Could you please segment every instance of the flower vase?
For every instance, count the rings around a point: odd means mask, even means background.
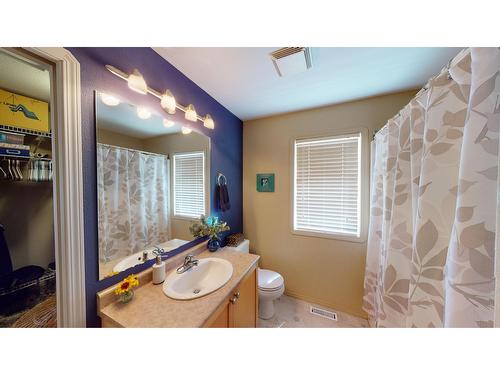
[[[130,290],[125,292],[119,295],[119,301],[123,303],[127,303],[132,299],[134,295],[134,291],[132,290]]]
[[[220,239],[216,237],[214,238],[210,238],[207,245],[208,249],[210,252],[214,252],[221,248],[221,244]]]

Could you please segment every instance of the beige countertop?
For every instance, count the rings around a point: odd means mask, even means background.
[[[232,291],[249,271],[257,264],[259,256],[223,248],[213,253],[206,250],[200,253],[197,258],[215,257],[225,259],[233,264],[233,274],[231,278],[223,287],[208,295],[192,300],[175,300],[168,297],[162,292],[163,284],[153,285],[148,277],[140,276],[140,280],[147,278],[148,282],[136,288],[134,298],[129,302],[124,304],[119,302],[114,298],[110,300],[110,293],[115,288],[112,287],[98,293],[98,307],[98,314],[102,319],[122,327],[202,327],[209,318],[224,301],[229,298]],[[181,259],[188,253],[194,253],[188,250],[172,262],[167,263],[167,276],[178,265],[182,263]],[[103,302],[106,298],[107,304]]]

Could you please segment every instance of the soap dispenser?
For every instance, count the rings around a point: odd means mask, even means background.
[[[165,279],[166,275],[165,266],[165,262],[163,262],[160,255],[158,255],[157,254],[155,263],[152,268],[153,268],[152,273],[153,271],[153,281],[152,279],[153,284],[161,284]]]

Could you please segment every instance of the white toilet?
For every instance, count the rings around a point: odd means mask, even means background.
[[[259,317],[262,319],[271,319],[274,314],[274,300],[282,296],[285,288],[283,277],[277,272],[270,270],[258,268],[257,273],[259,300]],[[226,247],[234,250],[249,253],[249,240],[245,239],[241,244],[236,247]]]

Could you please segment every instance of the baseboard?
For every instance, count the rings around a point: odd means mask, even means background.
[[[336,311],[341,312],[347,313],[351,315],[365,319],[369,319],[366,313],[357,311],[353,311],[352,309],[336,304],[334,305],[329,302],[320,299],[312,298],[309,296],[298,293],[286,288],[284,294],[288,296],[312,303],[327,307]]]

